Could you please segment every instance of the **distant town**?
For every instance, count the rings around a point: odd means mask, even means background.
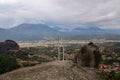
[[[21,48],[22,46],[22,48],[25,47],[31,47],[44,46],[56,46],[58,44],[58,40],[41,40],[39,41],[17,41]],[[64,45],[75,44],[85,44],[91,42],[91,41],[97,44],[103,43],[116,42],[120,42],[120,40],[107,40],[103,39],[97,40],[98,39],[93,39],[91,40],[62,40],[62,42]]]

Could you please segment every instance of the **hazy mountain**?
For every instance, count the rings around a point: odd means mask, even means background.
[[[55,37],[57,32],[57,31],[49,27],[48,25],[44,24],[30,24],[24,23],[26,24],[17,25],[19,26],[10,29],[11,33],[12,33],[14,38],[20,40],[34,40],[47,39],[51,39]],[[21,36],[16,36],[19,35]]]
[[[0,29],[0,40],[10,39],[17,40],[34,40],[49,39],[53,39],[56,35],[56,34],[59,32],[51,28],[47,25],[43,24],[31,24],[23,23],[25,24],[21,24],[17,26],[10,29]]]
[[[103,38],[108,39],[120,39],[120,34],[119,30],[106,30],[95,27],[81,28],[75,28],[70,30],[70,29],[56,27],[52,27],[52,28],[49,26],[45,24],[33,24],[23,23],[25,24],[21,24],[15,27],[8,29],[4,29],[0,28],[0,40],[12,39],[13,40],[38,40],[49,39],[47,40],[56,39],[58,35],[59,32],[59,36],[61,33],[65,39],[76,39],[74,40],[79,39],[96,39],[94,38],[99,39]]]
[[[108,32],[112,34],[116,34],[120,35],[120,29],[106,29],[106,32]]]
[[[120,39],[120,31],[119,33],[120,30],[113,29],[109,30],[111,29],[103,29],[96,27],[90,27],[86,28],[75,28],[69,31],[66,32],[72,36],[67,37],[75,40],[93,39],[104,39],[102,38],[107,39],[111,39],[115,40],[116,39]]]
[[[106,33],[104,34],[108,33],[104,30],[96,27],[90,27],[86,28],[75,28],[70,31],[70,33],[77,34],[85,34],[83,35],[90,34],[102,34]]]

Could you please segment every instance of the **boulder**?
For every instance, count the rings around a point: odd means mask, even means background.
[[[10,51],[18,51],[20,49],[19,46],[15,41],[11,40],[7,40],[3,42],[0,42],[0,51],[1,55],[3,53],[8,53]]]
[[[75,56],[75,62],[79,65],[84,67],[97,68],[98,68],[99,65],[101,61],[101,54],[100,50],[98,46],[91,42],[89,44],[85,45],[82,47],[81,48],[80,52],[76,54],[78,55]]]

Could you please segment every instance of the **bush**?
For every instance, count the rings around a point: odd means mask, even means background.
[[[11,56],[7,55],[0,55],[0,74],[13,70],[19,68],[19,66],[15,58]]]
[[[116,73],[113,77],[114,80],[120,80],[120,72],[118,73]]]

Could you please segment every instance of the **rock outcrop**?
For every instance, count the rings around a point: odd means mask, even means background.
[[[81,49],[79,53],[75,56],[75,62],[79,65],[83,66],[84,67],[97,68],[98,68],[99,65],[101,61],[101,54],[100,50],[98,46],[91,42],[87,45],[84,45]]]
[[[71,67],[73,64],[72,62],[68,61],[54,61],[52,62],[44,63],[31,67],[22,68],[17,70],[15,70],[11,72],[1,75],[0,76],[0,80],[102,80],[104,79],[100,79],[100,77],[97,70],[88,68],[82,68],[84,67],[79,68],[75,67],[77,66]]]
[[[9,51],[16,51],[17,50],[18,51],[20,49],[18,44],[14,41],[10,40],[6,40],[5,42],[0,42],[0,54],[7,53],[9,53]]]

